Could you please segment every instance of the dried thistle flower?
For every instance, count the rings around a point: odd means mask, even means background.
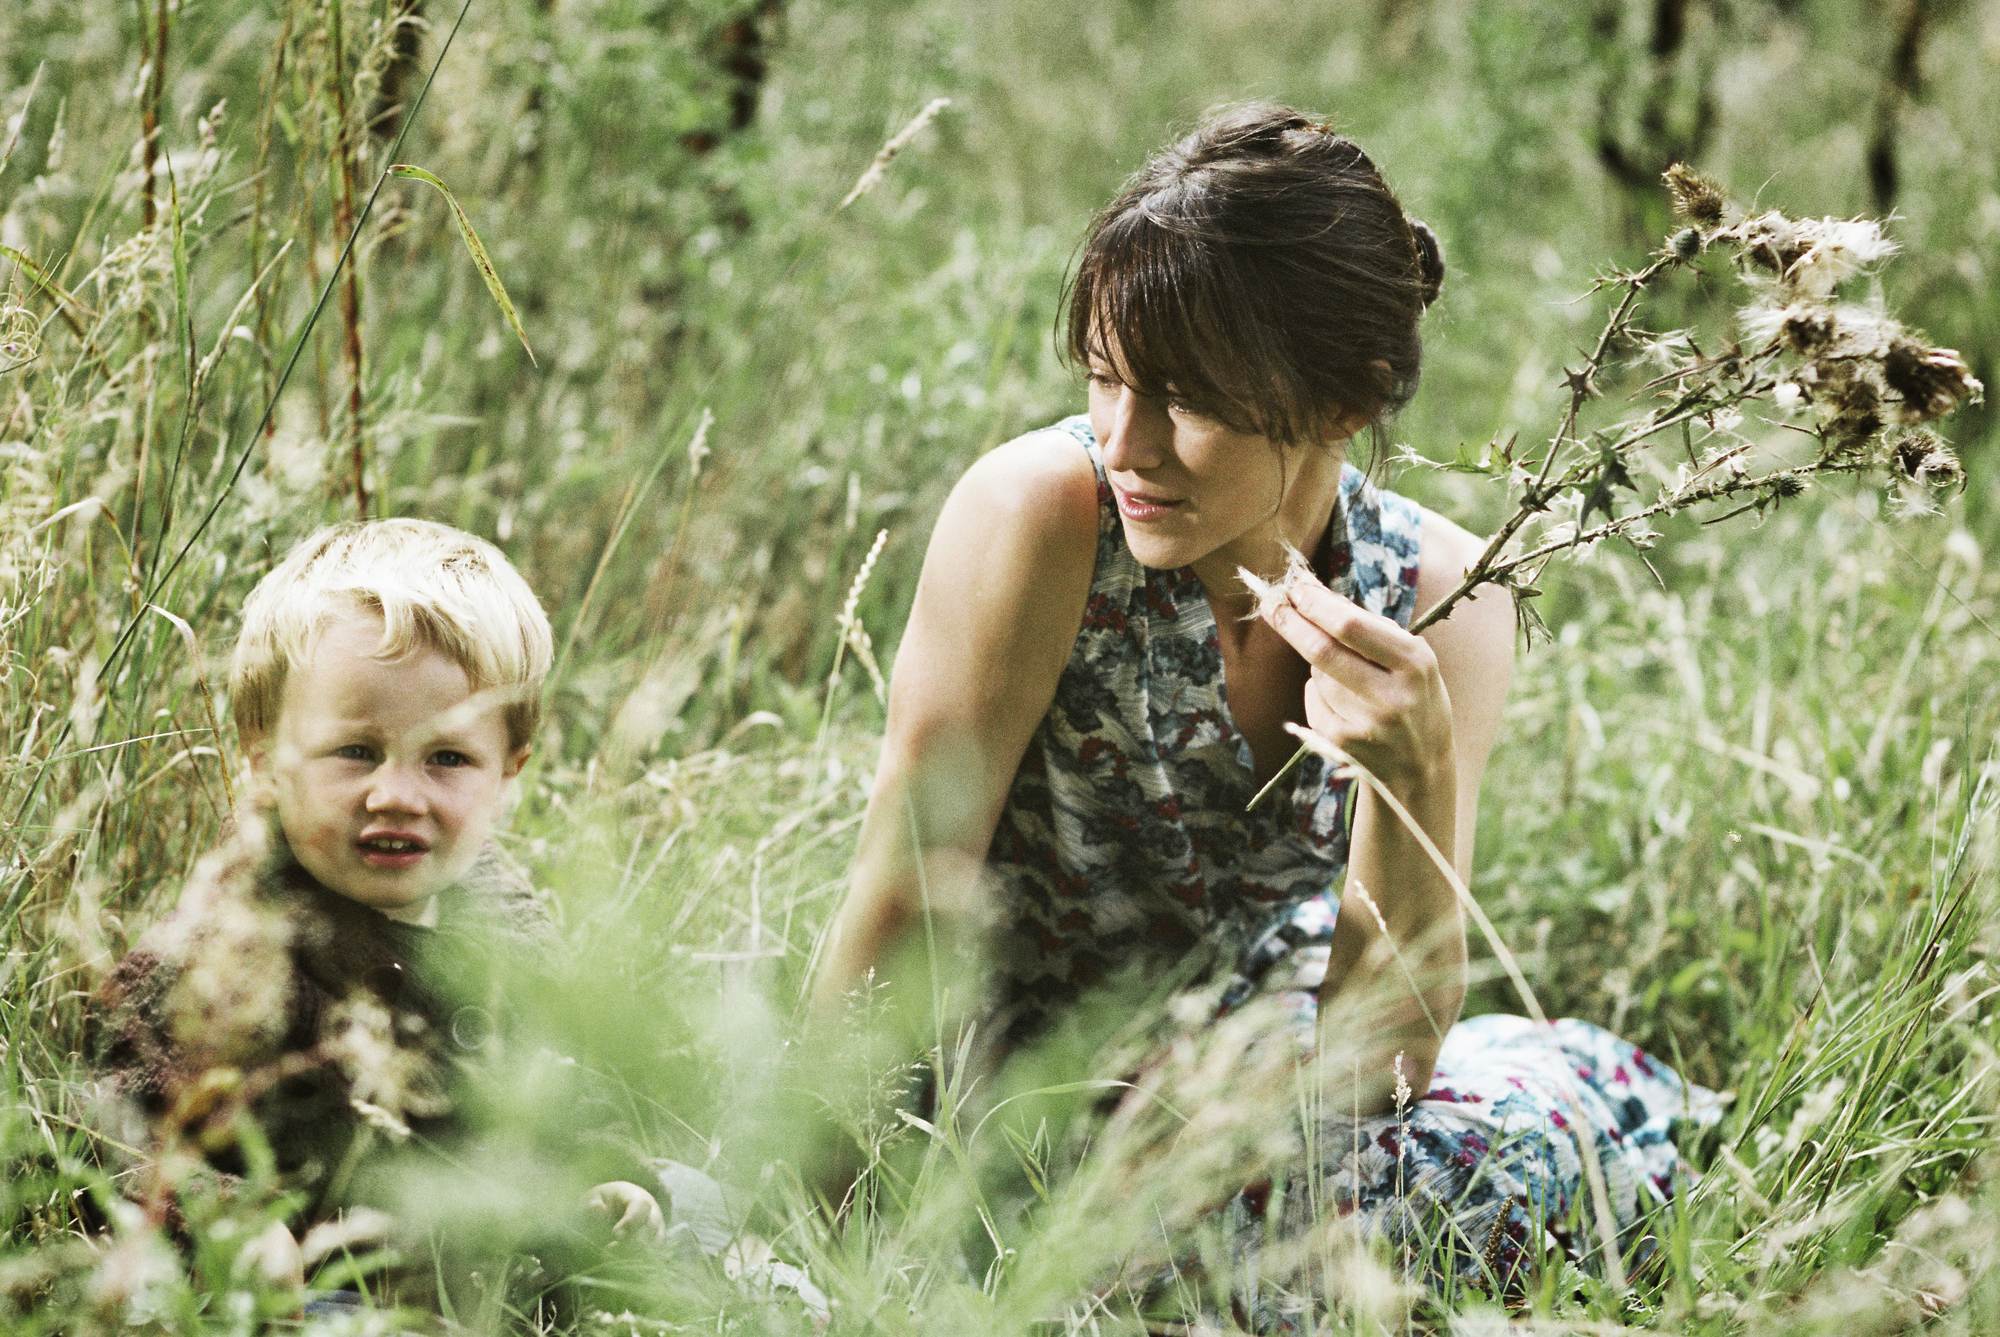
[[[1251,617],[1266,618],[1278,608],[1289,602],[1293,588],[1302,581],[1313,578],[1312,567],[1303,554],[1293,547],[1285,545],[1286,569],[1276,582],[1267,581],[1240,565],[1237,570],[1238,577],[1257,602]]]
[[[1983,387],[1954,350],[1933,348],[1905,336],[1896,340],[1882,359],[1883,376],[1889,387],[1902,401],[1899,415],[1905,423],[1929,422],[1950,412],[1962,399],[1976,401],[1983,397]]]
[[[1890,451],[1892,466],[1903,476],[1924,486],[1935,488],[1962,487],[1965,481],[1963,466],[1958,458],[1935,432],[1921,428],[1902,435],[1894,442]]]
[[[1885,430],[1932,422],[1984,392],[1957,351],[1933,347],[1899,323],[1879,299],[1840,302],[1841,285],[1869,273],[1898,250],[1874,219],[1791,218],[1773,209],[1723,225],[1730,209],[1718,186],[1678,164],[1665,175],[1676,212],[1691,226],[1672,235],[1644,268],[1600,279],[1598,288],[1622,289],[1584,366],[1565,370],[1566,406],[1545,448],[1520,453],[1512,447],[1433,466],[1486,475],[1506,487],[1515,506],[1460,583],[1411,626],[1418,632],[1449,614],[1458,601],[1483,585],[1500,584],[1513,592],[1519,616],[1532,632],[1535,621],[1523,603],[1548,561],[1617,538],[1641,550],[1660,540],[1654,518],[1689,510],[1710,511],[1703,523],[1765,514],[1824,474],[1893,474],[1892,509],[1900,515],[1935,513],[1929,491],[1963,483],[1960,461],[1933,433],[1884,443]],[[1726,247],[1751,295],[1737,312],[1737,338],[1707,354],[1686,331],[1650,332],[1633,318],[1641,294],[1671,270],[1686,268],[1691,229],[1703,248]],[[1584,427],[1579,420],[1606,367],[1631,352],[1628,365],[1656,371],[1633,395],[1653,401],[1606,426]],[[1765,405],[1781,415],[1810,411],[1811,457],[1799,460],[1788,447],[1800,432],[1766,437],[1755,431],[1749,411]],[[1262,601],[1285,592],[1244,574],[1245,585]],[[1251,800],[1254,807],[1290,772],[1289,763]]]
[[[1719,226],[1723,220],[1726,204],[1726,193],[1715,183],[1695,172],[1682,163],[1674,163],[1663,175],[1670,194],[1674,215],[1698,227],[1709,228]]]

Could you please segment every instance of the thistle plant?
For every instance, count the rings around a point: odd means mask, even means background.
[[[1405,449],[1406,464],[1486,476],[1506,489],[1514,508],[1457,585],[1411,624],[1417,633],[1449,616],[1462,599],[1491,584],[1510,591],[1524,632],[1541,628],[1532,606],[1542,572],[1556,559],[1617,539],[1644,553],[1661,539],[1655,522],[1688,511],[1712,523],[1747,515],[1759,518],[1828,476],[1855,475],[1886,481],[1893,510],[1907,515],[1933,512],[1936,495],[1964,484],[1958,458],[1930,424],[1984,393],[1957,351],[1933,346],[1893,317],[1873,280],[1898,248],[1874,219],[1792,218],[1774,209],[1752,214],[1732,205],[1720,186],[1678,163],[1663,175],[1679,227],[1642,268],[1601,276],[1590,292],[1615,294],[1610,313],[1579,367],[1564,370],[1565,405],[1547,443],[1521,449],[1516,435],[1442,462]],[[1709,348],[1693,329],[1649,330],[1638,321],[1641,296],[1711,252],[1724,253],[1745,294],[1730,331]],[[1645,376],[1631,396],[1632,410],[1602,427],[1584,427],[1585,406],[1601,396],[1606,375],[1619,366]],[[1261,605],[1283,597],[1303,565],[1295,562],[1277,584],[1247,581]],[[1251,800],[1252,808],[1307,754],[1303,746]],[[1868,296],[1850,295],[1865,281]]]

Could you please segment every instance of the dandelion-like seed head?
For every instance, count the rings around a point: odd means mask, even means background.
[[[1287,545],[1285,553],[1287,564],[1284,574],[1276,581],[1267,581],[1239,565],[1237,575],[1257,602],[1252,617],[1265,617],[1289,601],[1293,586],[1313,577],[1309,561],[1298,550]]]
[[[1842,220],[1826,218],[1796,222],[1793,238],[1802,245],[1802,251],[1780,275],[1781,284],[1799,295],[1827,300],[1840,283],[1895,253],[1898,246],[1883,235],[1878,223],[1865,219]]]
[[[1722,223],[1727,203],[1726,195],[1720,186],[1681,163],[1674,163],[1663,175],[1671,200],[1675,216],[1698,228],[1714,228]]]
[[[1793,221],[1777,211],[1769,211],[1742,221],[1730,230],[1743,260],[1775,277],[1785,275],[1805,252],[1806,246],[1797,235],[1797,228]]]

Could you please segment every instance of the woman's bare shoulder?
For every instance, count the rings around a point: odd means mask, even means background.
[[[1023,531],[1021,537],[1031,542],[1073,540],[1079,531],[1092,535],[1092,550],[1097,526],[1098,502],[1096,475],[1089,457],[1071,433],[1052,427],[1020,436],[992,450],[975,461],[955,487],[948,507],[976,511],[985,523]]]
[[[1099,523],[1094,469],[1086,452],[1068,432],[1042,431],[1011,441],[980,458],[963,475],[943,507],[932,535],[891,688],[892,730],[898,719],[1019,709],[1028,730],[1044,710],[1075,637],[1094,569]]]

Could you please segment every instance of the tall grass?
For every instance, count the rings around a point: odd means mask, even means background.
[[[231,809],[237,772],[222,673],[243,593],[300,535],[356,509],[442,518],[496,538],[541,591],[568,651],[507,838],[548,890],[564,946],[517,1058],[482,1107],[514,1146],[457,1184],[502,1258],[545,1208],[532,1188],[634,1152],[703,1164],[757,1203],[757,1228],[833,1295],[840,1331],[1114,1330],[1090,1267],[1154,1247],[1105,1226],[1109,1184],[1076,1147],[1102,1131],[1090,1059],[1108,1037],[1078,1032],[1021,1083],[1058,1089],[975,1125],[912,1126],[887,1111],[899,1054],[883,1047],[824,1073],[801,1040],[802,999],[865,797],[881,709],[852,645],[894,646],[935,506],[966,461],[1078,402],[1049,337],[1063,266],[1090,212],[1169,125],[1221,98],[1272,94],[1336,112],[1443,237],[1453,268],[1431,327],[1428,383],[1396,433],[1432,455],[1544,417],[1563,360],[1602,314],[1571,300],[1602,262],[1631,259],[1665,222],[1600,168],[1607,135],[1633,156],[1664,148],[1712,97],[1702,168],[1797,213],[1871,210],[1866,159],[1892,33],[1861,3],[1697,9],[1674,65],[1657,70],[1639,10],[1435,2],[1293,9],[1227,4],[789,6],[755,126],[727,133],[735,77],[712,57],[734,4],[476,0],[399,157],[434,172],[466,206],[542,360],[531,367],[429,188],[392,180],[355,238],[350,266],[264,431],[258,423],[394,135],[371,123],[406,4],[343,0],[338,31],[316,0],[136,7],[99,0],[26,0],[0,18],[0,241],[36,266],[7,265],[0,378],[0,758],[5,1325],[19,1331],[259,1325],[283,1310],[234,1260],[249,1231],[291,1201],[270,1181],[196,1226],[193,1269],[115,1208],[114,1155],[87,1135],[86,1002],[106,968],[170,903]],[[1528,1317],[1546,1326],[1711,1332],[1993,1330],[2000,1205],[1990,1184],[2000,583],[1994,573],[1991,413],[1956,425],[1973,484],[1940,518],[1892,523],[1873,494],[1826,489],[1751,525],[1671,533],[1651,567],[1608,551],[1566,572],[1544,601],[1555,639],[1526,656],[1484,800],[1476,889],[1549,1009],[1603,1022],[1734,1097],[1699,1188],[1660,1223],[1661,1261],[1618,1295],[1549,1260]],[[1993,383],[2000,331],[1976,277],[1994,262],[1992,16],[1968,5],[1930,26],[1920,97],[1900,110],[1898,310]],[[624,1259],[558,1321],[497,1280],[463,1321],[482,1328],[811,1330],[803,1309],[687,1261]],[[828,1103],[865,1146],[871,1193],[842,1235],[808,1204],[806,1143]],[[1335,1330],[1381,1331],[1441,1320],[1361,1258],[1344,1261]],[[884,142],[936,96],[954,100],[852,208],[835,209]],[[1402,484],[1475,525],[1492,503],[1465,481],[1418,474]],[[423,70],[456,13],[430,7]],[[1474,1006],[1512,1009],[1504,981],[1485,979]],[[1658,327],[1702,315],[1661,305]]]

